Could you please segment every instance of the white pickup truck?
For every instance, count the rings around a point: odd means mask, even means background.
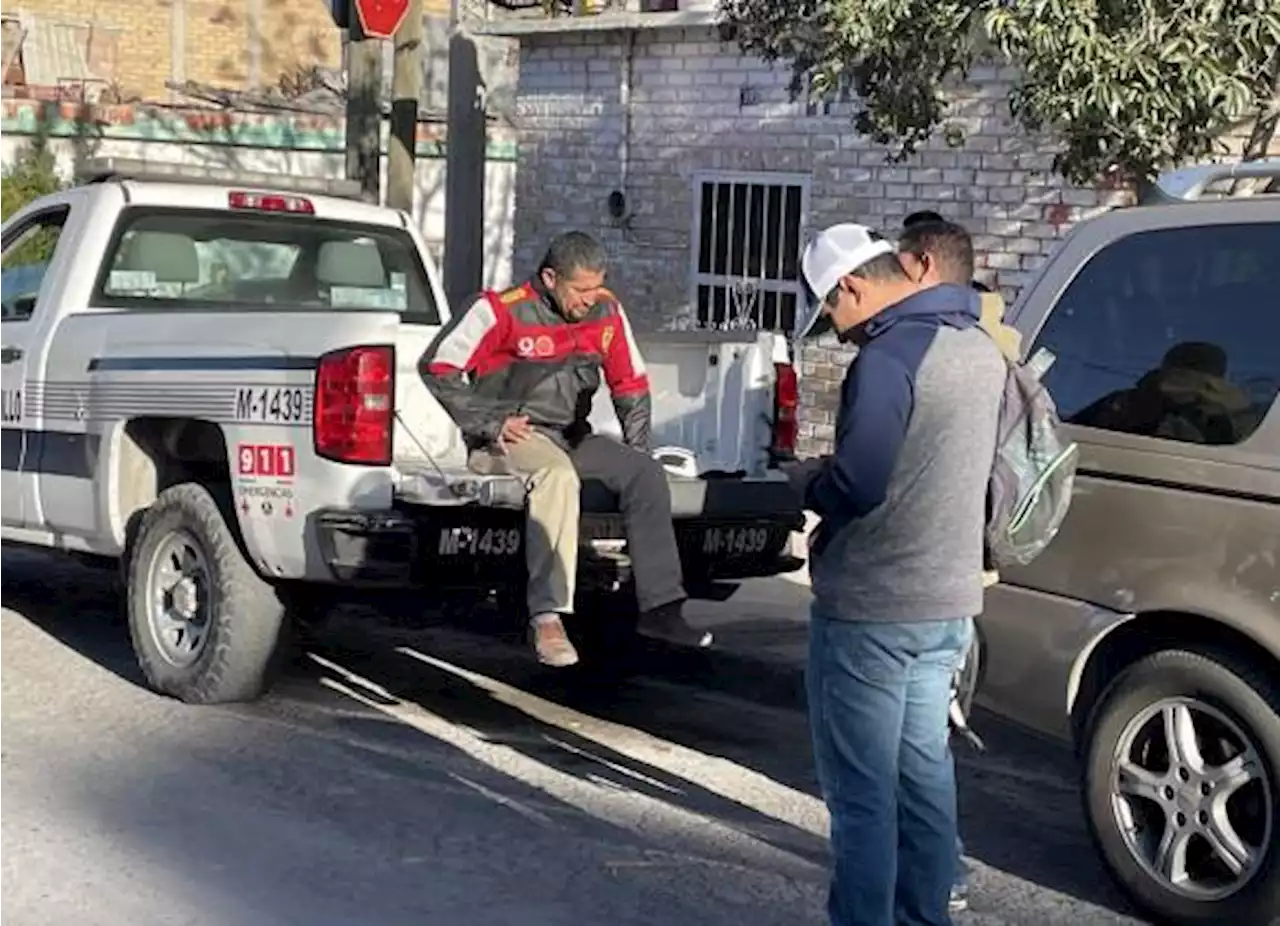
[[[515,478],[469,472],[460,433],[420,380],[416,362],[449,316],[438,278],[420,234],[408,214],[334,194],[336,182],[238,173],[155,177],[156,167],[117,161],[91,165],[83,185],[34,201],[3,224],[3,540],[122,564],[130,635],[141,667],[153,688],[190,702],[246,701],[264,692],[295,620],[306,620],[318,606],[381,589],[420,589],[424,599],[465,589],[519,601],[523,584],[523,485]],[[777,463],[794,450],[796,381],[784,337],[762,332],[679,332],[641,339],[652,381],[655,443],[668,468],[686,583],[692,596],[728,597],[733,580],[795,570],[788,540],[803,518]],[[584,588],[628,594],[627,564],[615,502],[600,486],[584,486]],[[606,395],[599,395],[592,418],[597,432],[620,432]]]

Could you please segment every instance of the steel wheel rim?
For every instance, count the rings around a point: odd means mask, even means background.
[[[1214,902],[1238,893],[1264,864],[1270,847],[1275,794],[1259,747],[1238,723],[1216,708],[1192,697],[1164,698],[1141,711],[1126,724],[1115,749],[1109,786],[1111,811],[1128,850],[1147,875],[1175,894],[1200,902]]]
[[[149,564],[146,587],[147,622],[153,641],[163,658],[173,666],[181,668],[191,665],[200,658],[208,640],[213,611],[211,571],[202,546],[194,536],[185,530],[177,529],[165,536],[157,546]]]

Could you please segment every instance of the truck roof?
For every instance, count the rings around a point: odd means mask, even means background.
[[[367,224],[404,227],[407,220],[400,211],[360,200],[360,184],[343,178],[283,175],[256,171],[149,163],[138,159],[109,158],[89,159],[80,173],[80,179],[88,185],[114,184],[121,187],[127,204],[175,208],[228,210],[232,194],[263,194],[305,200],[318,218]]]

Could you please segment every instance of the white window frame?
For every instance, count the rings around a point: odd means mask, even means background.
[[[797,237],[796,267],[799,273],[799,258],[806,242],[809,213],[811,176],[803,173],[765,171],[761,172],[702,171],[693,173],[692,182],[693,224],[690,251],[690,303],[700,326],[707,326],[710,320],[698,316],[698,286],[730,287],[748,277],[743,275],[700,273],[698,268],[703,224],[702,193],[704,184],[723,185],[748,184],[782,188],[785,203],[785,187],[798,186],[801,192]],[[753,278],[759,293],[795,293],[797,314],[802,312],[806,297],[803,283],[798,276],[796,280]],[[764,241],[768,240],[771,222],[776,221],[776,226],[782,237],[778,249],[780,261],[785,232],[782,226],[786,214],[771,217],[766,194],[764,221]],[[730,196],[729,241],[733,239],[735,215],[732,196]],[[756,301],[754,327],[762,327],[760,314],[762,302]],[[713,189],[711,221],[715,222],[717,197]],[[713,228],[712,255],[713,265],[716,246]],[[743,267],[747,266],[747,253],[743,253]],[[768,253],[762,242],[761,254]],[[749,246],[744,235],[744,246]]]

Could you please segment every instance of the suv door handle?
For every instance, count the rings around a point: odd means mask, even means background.
[[[4,346],[0,348],[0,363],[7,365],[16,361],[22,358],[25,353],[21,347]]]

